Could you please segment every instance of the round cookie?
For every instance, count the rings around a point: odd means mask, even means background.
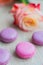
[[[34,43],[34,44],[42,46],[43,44],[43,31],[40,31],[33,33],[32,40]]]
[[[3,30],[2,31],[0,35],[1,35],[1,40],[4,42],[10,42],[14,41],[17,37],[17,31],[15,29],[11,28],[7,28]]]
[[[0,42],[1,40],[1,34],[0,36]]]
[[[0,49],[0,65],[4,65],[8,64],[8,63],[10,59],[10,54],[8,50],[1,48]]]
[[[16,47],[16,54],[21,58],[25,59],[30,58],[34,55],[36,50],[35,51],[35,47],[32,43],[28,42],[20,42]]]

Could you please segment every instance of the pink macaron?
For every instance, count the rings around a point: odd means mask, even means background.
[[[3,48],[0,48],[0,65],[4,65],[8,64],[8,63],[10,59],[10,55],[9,51]]]
[[[32,43],[28,42],[20,42],[16,47],[16,53],[20,58],[27,59],[33,57],[33,55],[34,55],[36,51],[35,47]]]
[[[43,31],[36,31],[38,32],[34,32],[32,38],[32,42],[34,42],[34,44],[38,45],[43,46]]]
[[[17,35],[17,31],[13,28],[7,28],[3,30],[2,29],[0,36],[1,34],[1,40],[4,42],[11,42],[15,41],[15,38],[16,40],[18,33]]]

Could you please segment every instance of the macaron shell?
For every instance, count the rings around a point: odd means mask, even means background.
[[[8,28],[4,29],[1,33],[1,40],[4,42],[10,42],[14,41],[17,37],[17,35],[18,35],[16,30],[12,28]]]
[[[1,31],[0,33],[0,42],[1,40]]]
[[[5,65],[9,62],[10,56],[10,54],[8,50],[1,48],[0,49],[0,65]]]
[[[28,59],[26,58],[31,58],[35,53],[35,49],[34,45],[29,42],[21,42],[17,45],[16,50],[16,54],[21,58]]]
[[[37,31],[39,32],[35,32],[32,37],[32,42],[33,40],[34,44],[42,46],[43,44],[43,31]]]

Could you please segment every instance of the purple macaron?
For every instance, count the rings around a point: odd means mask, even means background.
[[[10,55],[9,51],[3,48],[0,48],[0,65],[4,65],[8,64],[8,63],[10,59]]]
[[[0,42],[1,40],[1,32],[0,34]]]
[[[1,41],[5,42],[9,42],[8,43],[13,41],[17,38],[17,34],[18,35],[16,30],[13,28],[7,28],[3,30],[2,29],[0,36],[1,34]]]
[[[32,37],[32,41],[37,45],[43,46],[43,31],[37,31],[39,32],[35,32]]]

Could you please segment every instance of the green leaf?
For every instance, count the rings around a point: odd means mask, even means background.
[[[21,0],[19,1],[24,3],[27,4],[30,2],[27,0]]]

